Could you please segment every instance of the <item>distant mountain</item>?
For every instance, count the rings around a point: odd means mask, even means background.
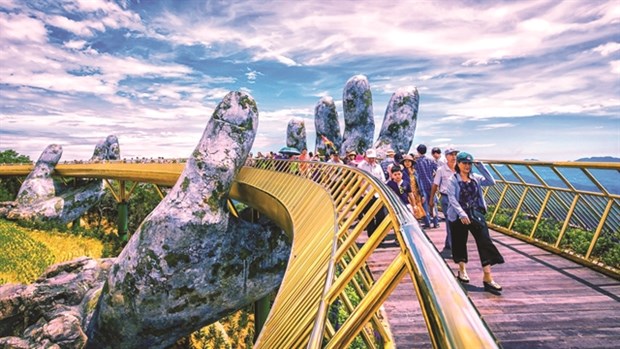
[[[581,162],[620,162],[620,158],[618,158],[610,156],[603,156],[599,157],[597,157],[581,158],[574,161]]]

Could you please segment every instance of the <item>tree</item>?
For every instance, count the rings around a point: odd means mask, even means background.
[[[7,178],[0,178],[0,201],[11,201],[15,200],[21,184],[18,178],[14,177]],[[4,151],[0,151],[0,164],[20,164],[24,163],[27,164],[32,162],[29,156],[21,155],[14,150],[10,149]]]

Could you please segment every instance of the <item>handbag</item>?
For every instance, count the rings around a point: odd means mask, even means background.
[[[426,213],[422,205],[416,205],[413,209],[414,217],[417,219],[421,219],[425,217],[426,217]]]

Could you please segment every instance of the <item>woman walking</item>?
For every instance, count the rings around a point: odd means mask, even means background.
[[[414,166],[414,158],[410,155],[405,155],[401,161],[402,166],[403,180],[410,185],[417,205],[414,211],[414,217],[417,219],[421,219],[426,216],[426,212],[424,211],[423,204],[424,201],[419,189],[417,182],[416,174]]]
[[[468,261],[467,246],[468,233],[471,232],[476,242],[477,247],[484,274],[483,279],[484,290],[497,295],[501,295],[502,287],[494,281],[491,272],[491,265],[504,263],[504,259],[491,240],[484,215],[486,211],[486,204],[483,197],[482,186],[487,186],[495,184],[495,180],[486,168],[481,162],[476,162],[475,166],[482,175],[472,173],[473,156],[466,152],[459,152],[456,158],[457,164],[455,168],[456,172],[450,180],[447,192],[449,203],[447,215],[452,236],[452,250],[453,260],[459,267],[457,278],[464,283],[468,283],[470,280],[466,270],[466,265]]]

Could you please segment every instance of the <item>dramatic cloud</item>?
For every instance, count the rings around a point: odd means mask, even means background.
[[[314,144],[313,108],[321,96],[332,95],[342,119],[342,88],[350,76],[366,74],[372,87],[375,121],[380,125],[390,95],[399,88],[416,86],[421,96],[415,143],[477,149],[483,156],[505,158],[567,159],[595,155],[620,155],[618,114],[620,83],[620,5],[615,1],[569,1],[537,0],[514,2],[397,2],[387,5],[376,2],[312,2],[254,1],[201,2],[93,0],[34,2],[0,0],[0,150],[12,148],[35,159],[48,143],[65,143],[65,157],[89,158],[97,141],[111,133],[118,136],[124,156],[188,156],[218,101],[230,90],[247,91],[258,101],[260,120],[254,151],[277,150],[284,144],[286,125],[293,116],[305,119],[309,146]],[[554,140],[543,139],[542,132],[553,128]],[[516,144],[512,139],[537,138],[526,144]],[[579,129],[579,141],[567,137]]]

